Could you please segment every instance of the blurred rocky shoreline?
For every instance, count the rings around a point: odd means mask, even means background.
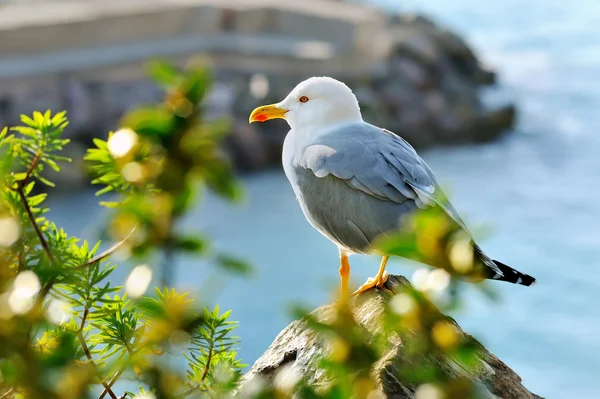
[[[379,66],[368,75],[356,77],[333,76],[346,82],[358,97],[365,121],[386,128],[403,137],[418,149],[440,145],[486,142],[494,139],[514,126],[517,111],[513,103],[493,108],[486,106],[481,97],[482,88],[496,84],[496,73],[483,66],[468,44],[459,36],[424,16],[398,15],[390,17],[389,27],[392,43],[389,54]],[[289,129],[284,121],[273,121],[266,124],[247,124],[247,117],[255,106],[281,101],[297,83],[310,75],[266,77],[270,88],[268,97],[258,100],[251,93],[250,86],[241,85],[231,110],[235,123],[228,143],[235,163],[240,169],[249,170],[259,169],[271,164],[280,162],[281,147],[286,133]]]
[[[496,84],[496,74],[484,66],[469,45],[457,34],[424,16],[409,14],[387,14],[371,7],[330,0],[310,0],[272,4],[257,0],[243,0],[233,3],[223,0],[154,1],[150,3],[114,0],[75,2],[64,0],[50,0],[30,5],[8,1],[0,18],[0,127],[18,124],[20,114],[40,110],[67,110],[71,123],[65,134],[74,141],[68,148],[69,155],[78,161],[60,174],[72,187],[86,183],[80,158],[94,137],[106,137],[108,131],[117,129],[120,117],[133,105],[161,100],[162,93],[145,77],[148,59],[166,58],[181,64],[196,54],[204,55],[214,71],[216,80],[206,104],[207,116],[231,116],[231,133],[225,148],[240,171],[258,170],[280,163],[282,143],[288,128],[284,121],[248,125],[248,115],[255,106],[280,101],[300,81],[308,77],[328,75],[345,81],[357,95],[366,120],[399,134],[416,147],[489,141],[511,128],[515,120],[515,108],[511,103],[491,109],[482,102],[482,88]]]

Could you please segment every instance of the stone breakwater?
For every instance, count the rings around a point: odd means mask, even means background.
[[[237,167],[244,170],[260,169],[280,162],[282,142],[288,129],[284,121],[248,125],[248,114],[255,106],[280,100],[300,81],[308,77],[328,75],[344,81],[353,88],[360,102],[366,120],[401,135],[416,147],[492,140],[513,125],[516,110],[511,104],[490,110],[481,100],[481,88],[495,83],[495,74],[482,66],[474,52],[460,36],[425,17],[405,14],[388,15],[369,7],[336,1],[312,0],[275,5],[259,0],[155,0],[151,2],[112,0],[80,2],[49,0],[35,4],[10,2],[3,6],[0,18],[0,126],[18,123],[19,114],[41,109],[67,110],[72,123],[67,134],[75,143],[69,147],[74,158],[80,158],[83,149],[95,137],[106,137],[108,131],[118,128],[119,117],[135,104],[160,100],[161,93],[145,77],[145,64],[148,59],[164,56],[180,64],[195,54],[204,54],[215,72],[216,81],[205,108],[210,116],[228,115],[232,117],[232,130],[226,146]],[[80,168],[71,169],[70,181],[82,182]]]
[[[391,40],[390,52],[370,73],[359,76],[331,75],[346,82],[358,97],[365,120],[399,134],[417,148],[439,145],[483,142],[491,140],[514,126],[516,112],[514,105],[508,104],[495,108],[489,108],[482,102],[481,88],[496,84],[496,74],[483,66],[466,42],[457,35],[423,16],[399,15],[389,19],[388,30]],[[296,83],[311,75],[299,74],[295,76],[270,76],[271,88],[267,98],[257,101],[243,85],[235,96],[236,100],[231,112],[236,121],[230,141],[230,147],[238,165],[243,168],[258,168],[273,162],[280,162],[281,147],[288,128],[284,121],[274,121],[267,124],[247,124],[247,117],[253,107],[282,100]]]

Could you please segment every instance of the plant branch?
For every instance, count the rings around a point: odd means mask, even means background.
[[[117,371],[110,381],[107,383],[109,390],[113,386],[116,381],[118,380],[125,370],[127,368],[123,367],[121,369]],[[108,392],[108,390],[105,386],[105,388],[101,394],[98,399],[103,399],[106,395]]]
[[[43,235],[41,230],[37,223],[25,196],[22,186],[19,186],[16,190],[19,196],[30,221],[43,248],[52,264],[55,265],[56,261],[46,240]]]
[[[105,389],[105,392],[108,392],[112,399],[118,399],[111,389],[111,386],[106,383],[101,375],[99,370],[92,357],[84,337],[83,335],[83,331],[87,317],[89,312],[89,308],[85,308],[82,318],[79,330],[76,332],[84,352],[88,360],[97,373],[97,375]]]
[[[211,333],[211,339],[210,346],[208,352],[206,363],[201,380],[201,382],[204,382],[208,374],[212,360],[214,349],[214,340],[215,342],[214,333],[214,329]]]
[[[109,383],[106,383],[100,375],[98,368],[94,362],[88,347],[85,341],[85,337],[83,335],[83,331],[90,309],[86,308],[83,313],[81,321],[79,330],[77,334],[83,348],[85,354],[89,361],[97,372],[102,384],[104,387],[103,394],[99,397],[102,398],[108,393],[113,399],[116,397],[111,388],[114,383],[120,374],[118,373],[113,377]]]
[[[85,324],[89,311],[88,307],[87,309],[86,307],[82,316],[82,320],[81,321],[79,330],[82,331],[83,331]]]
[[[137,225],[133,227],[133,228],[124,239],[114,245],[100,254],[94,257],[83,264],[76,267],[76,269],[82,269],[87,267],[95,263],[99,262],[103,260],[111,255],[125,243],[132,235],[136,229]]]
[[[56,266],[56,260],[39,226],[36,221],[25,194],[24,189],[32,174],[35,169],[36,168],[43,153],[43,146],[40,146],[40,150],[36,154],[29,167],[23,180],[18,184],[16,189],[24,208],[40,242],[41,245],[53,266]],[[41,304],[49,292],[56,279],[53,275],[42,289],[38,298],[37,305]]]
[[[92,357],[82,332],[78,330],[77,334],[85,354],[89,362],[92,366],[96,372],[99,379],[101,383],[112,399],[118,399],[114,393],[111,388],[104,380],[100,374],[100,372]]]
[[[18,186],[16,190],[20,198],[24,208],[40,242],[52,265],[52,266],[56,266],[56,260],[38,224],[37,223],[29,205],[22,186]],[[51,288],[56,280],[56,276],[52,276],[46,283],[40,292],[37,299],[36,303],[36,307],[40,306],[43,302],[45,298],[48,294]]]
[[[20,186],[22,189],[26,185],[32,173],[36,167],[43,152],[41,148],[36,154],[31,164],[26,173],[25,178],[21,181]]]

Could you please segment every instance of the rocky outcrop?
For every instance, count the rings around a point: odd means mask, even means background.
[[[439,144],[477,142],[490,140],[513,125],[515,109],[511,104],[499,109],[488,109],[481,100],[481,88],[495,83],[495,74],[483,67],[467,43],[456,34],[422,16],[400,15],[391,19],[389,30],[393,43],[389,57],[381,72],[365,84],[356,86],[366,118],[401,135],[418,148]]]
[[[321,386],[328,383],[322,372],[317,366],[317,361],[328,352],[328,344],[322,340],[315,339],[313,330],[309,329],[304,321],[293,322],[280,333],[268,349],[256,362],[245,376],[241,387],[241,391],[256,378],[273,384],[279,371],[285,369],[286,373],[291,370],[308,381],[312,386]],[[481,397],[511,399],[542,399],[537,395],[533,394],[522,385],[520,377],[497,357],[482,347],[479,353],[481,365],[475,372],[463,369],[449,368],[447,364],[438,364],[439,368],[453,375],[470,378],[480,386]],[[380,390],[384,393],[386,398],[403,399],[414,399],[416,387],[401,380],[396,371],[407,363],[401,342],[398,339],[372,370]],[[366,331],[373,334],[381,328],[384,305],[391,297],[388,292],[372,290],[357,298],[354,311],[355,317]],[[390,276],[385,287],[392,292],[396,292],[409,283],[405,278],[398,276]],[[331,315],[331,306],[324,306],[314,311],[312,315],[321,320]],[[471,338],[458,327],[459,333]]]

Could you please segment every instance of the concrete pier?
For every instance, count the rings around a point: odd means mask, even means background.
[[[389,51],[384,15],[369,7],[324,0],[284,1],[250,0],[6,0],[0,6],[0,124],[13,122],[18,115],[38,109],[55,109],[70,108],[72,118],[89,121],[94,106],[108,107],[109,115],[118,114],[137,101],[148,101],[147,92],[153,89],[145,84],[145,63],[149,58],[166,57],[180,63],[197,53],[206,56],[216,71],[247,75],[257,72],[280,75],[295,75],[306,73],[341,76],[363,74]],[[98,97],[116,97],[113,102],[98,101]],[[107,114],[103,113],[95,119],[107,120]],[[94,99],[87,95],[90,91],[95,94]]]

